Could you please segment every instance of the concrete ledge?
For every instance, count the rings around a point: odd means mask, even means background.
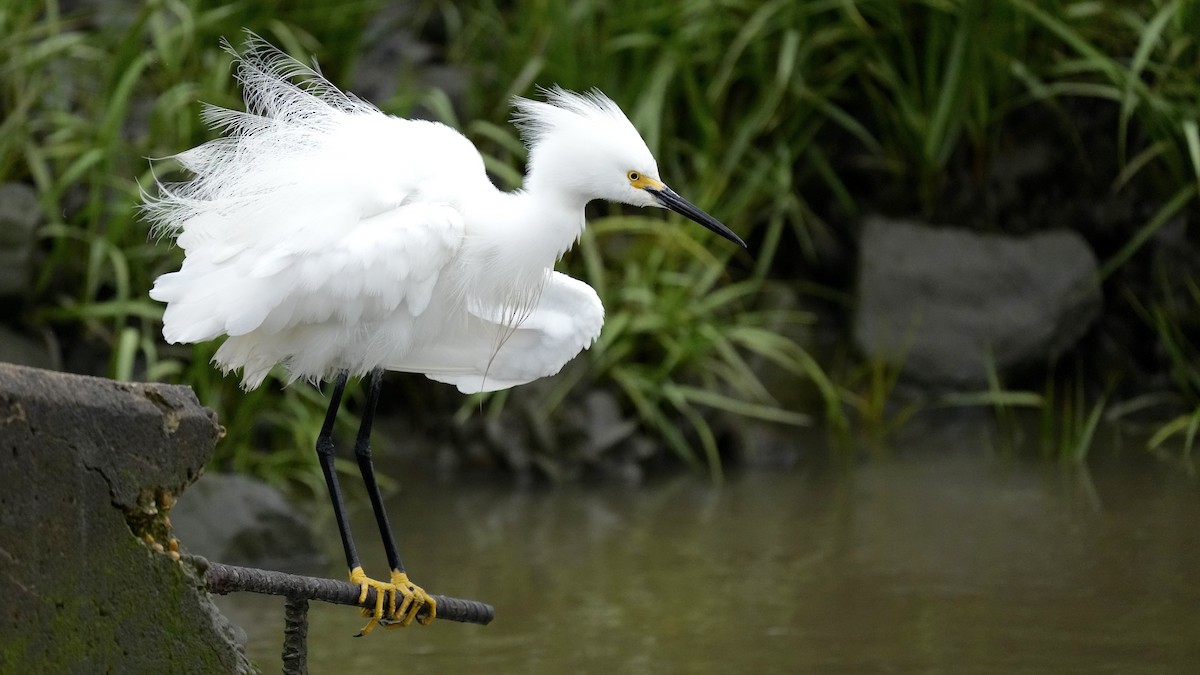
[[[0,672],[252,672],[252,667],[233,639],[237,631],[214,607],[191,569],[159,550],[170,535],[165,513],[178,493],[198,477],[221,433],[213,412],[202,407],[188,387],[154,384],[133,384],[0,364],[0,629]]]

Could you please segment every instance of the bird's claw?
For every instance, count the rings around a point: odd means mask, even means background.
[[[421,625],[428,625],[436,617],[436,601],[421,588],[410,582],[405,573],[393,570],[390,583],[367,578],[361,567],[355,567],[350,574],[350,582],[360,585],[361,591],[358,601],[361,606],[366,602],[369,588],[376,588],[376,600],[374,608],[363,606],[361,610],[364,616],[369,617],[370,621],[359,632],[356,637],[368,635],[378,624],[388,628],[407,627],[415,618]],[[417,619],[417,614],[423,607],[427,607],[429,612]],[[401,599],[397,607],[397,595]]]
[[[394,611],[395,589],[392,584],[375,580],[367,577],[361,567],[355,567],[350,572],[350,582],[360,586],[360,594],[358,600],[360,607],[366,602],[370,588],[374,588],[376,592],[376,600],[374,609],[364,606],[361,610],[364,616],[370,617],[370,621],[355,636],[359,637],[369,634],[380,621],[385,617],[384,608],[385,598],[390,598],[389,614]]]
[[[412,583],[404,572],[392,570],[391,582],[396,592],[403,598],[399,607],[389,616],[385,626],[389,628],[409,626],[415,618],[422,625],[429,625],[436,617],[436,601],[422,588]],[[422,616],[417,616],[423,606],[428,611]],[[393,593],[393,603],[396,598]]]

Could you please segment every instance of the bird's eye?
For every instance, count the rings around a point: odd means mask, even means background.
[[[632,182],[638,181],[640,177],[639,173],[635,171],[630,171],[627,175],[628,180]]]

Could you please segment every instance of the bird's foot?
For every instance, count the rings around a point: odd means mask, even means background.
[[[358,601],[364,616],[370,617],[370,622],[359,631],[356,637],[364,636],[370,633],[378,623],[395,612],[395,597],[396,589],[393,584],[376,580],[366,576],[361,566],[353,568],[350,572],[350,583],[360,585],[361,590]],[[374,608],[365,606],[369,591],[372,587],[376,590],[376,600]],[[385,603],[387,603],[387,610],[385,613]]]
[[[383,625],[387,628],[407,627],[415,619],[422,625],[428,625],[436,618],[436,601],[422,588],[412,583],[404,572],[393,570],[391,574],[391,583],[402,598],[400,604],[393,613],[382,621]],[[419,613],[423,607],[428,609],[423,615],[418,617]]]
[[[390,582],[381,582],[367,577],[360,566],[350,572],[350,582],[361,586],[359,601],[360,605],[366,602],[369,588],[376,588],[376,600],[374,608],[362,606],[362,614],[371,619],[356,636],[368,635],[379,624],[387,628],[406,627],[416,618],[421,625],[427,625],[436,617],[436,602],[421,588],[411,583],[405,573],[393,570]],[[423,606],[428,608],[428,612],[418,619],[417,614]]]

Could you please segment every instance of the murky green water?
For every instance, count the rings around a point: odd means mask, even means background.
[[[488,601],[496,607],[497,620],[487,628],[440,622],[430,627],[385,631],[354,640],[362,621],[353,609],[314,605],[311,615],[309,665],[314,674],[405,668],[407,672],[472,673],[1109,672],[1133,673],[1200,672],[1200,488],[1181,469],[1111,451],[1098,452],[1086,473],[976,449],[980,435],[970,432],[932,435],[922,448],[850,467],[808,466],[784,472],[741,472],[719,487],[696,475],[636,488],[576,485],[528,489],[500,485],[420,485],[411,473],[390,506],[412,577],[433,592]],[[268,672],[280,671],[281,599],[239,596],[230,615],[249,630],[249,654]],[[370,573],[385,574],[367,504],[360,503],[355,530]],[[336,533],[329,524],[324,532],[336,560]]]

